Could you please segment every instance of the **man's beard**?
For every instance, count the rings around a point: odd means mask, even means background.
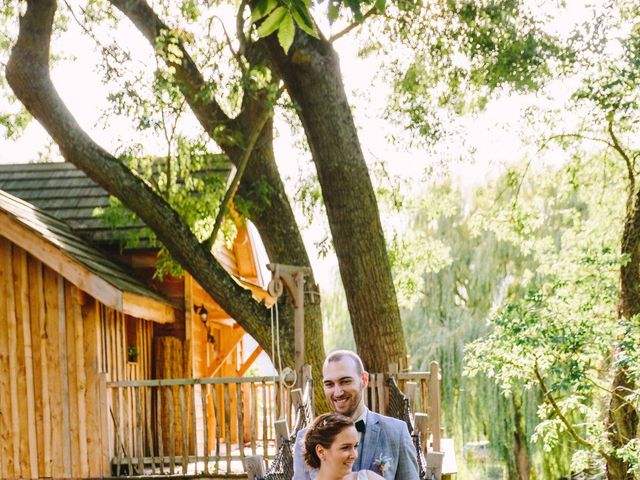
[[[343,415],[348,417],[352,417],[357,410],[361,402],[362,397],[362,393],[363,392],[359,391],[353,395],[349,395],[349,397],[346,403],[346,407],[342,410],[338,410],[336,405],[336,401],[332,399],[333,404],[335,412]]]

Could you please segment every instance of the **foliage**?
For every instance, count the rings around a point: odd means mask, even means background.
[[[516,0],[476,1],[443,1],[432,2],[400,2],[388,8],[387,18],[378,25],[395,44],[391,50],[387,43],[374,36],[368,52],[386,52],[390,57],[388,61],[389,80],[393,83],[394,89],[386,116],[408,129],[420,140],[428,144],[441,139],[455,120],[455,116],[484,109],[490,99],[505,91],[522,92],[536,91],[548,80],[552,71],[570,58],[570,45],[544,29],[548,19],[533,11],[529,3]]]
[[[228,171],[221,158],[210,154],[200,145],[190,143],[182,137],[178,137],[176,156],[168,158],[155,158],[141,157],[121,159],[134,171],[144,178],[152,188],[169,202],[201,241],[210,234],[225,188]],[[123,248],[152,247],[160,247],[159,261],[155,275],[161,278],[167,273],[177,277],[183,273],[181,268],[158,242],[154,233],[140,221],[134,213],[114,197],[110,197],[108,208],[97,208],[93,215],[101,219],[107,226],[112,227]],[[221,239],[229,246],[235,236],[235,225],[230,219],[223,224]],[[120,228],[124,226],[135,226],[138,228]]]
[[[603,400],[607,392],[590,382],[606,388],[608,354],[619,330],[616,322],[617,274],[621,259],[617,253],[624,212],[624,184],[617,183],[624,169],[603,152],[589,156],[583,153],[561,167],[538,167],[522,160],[494,182],[477,189],[467,198],[449,184],[437,184],[418,196],[427,205],[435,204],[452,207],[422,209],[414,220],[413,229],[434,240],[442,239],[447,244],[452,262],[433,272],[414,271],[414,277],[424,285],[418,302],[403,313],[413,367],[423,370],[433,358],[440,362],[443,372],[442,389],[445,426],[461,445],[487,438],[496,454],[508,468],[510,478],[515,478],[514,436],[518,415],[524,418],[523,440],[537,439],[529,448],[533,467],[546,479],[570,472],[570,452],[577,451],[572,440],[547,407],[541,408],[543,398],[535,377],[523,375],[519,362],[512,366],[504,357],[510,355],[526,366],[534,365],[535,356],[524,354],[538,348],[558,356],[558,364],[544,363],[545,380],[554,392],[561,391],[560,404],[573,422],[590,422],[591,440],[602,430]],[[473,376],[463,376],[464,369]],[[582,356],[573,358],[574,351]]]

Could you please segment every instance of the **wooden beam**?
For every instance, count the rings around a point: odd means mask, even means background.
[[[242,377],[255,361],[262,352],[264,350],[258,345],[243,364],[237,372],[238,376]]]
[[[225,337],[226,348],[220,352],[212,364],[208,368],[205,376],[210,377],[214,376],[221,368],[240,342],[245,334],[244,330],[238,326],[237,328],[233,328],[229,338]]]
[[[122,312],[127,315],[134,317],[152,321],[163,324],[176,322],[175,315],[173,307],[168,304],[140,295],[128,292],[123,292],[122,297]]]
[[[236,257],[237,271],[238,275],[243,277],[257,280],[257,270],[252,243],[246,223],[237,226],[237,233],[233,245],[233,251]]]

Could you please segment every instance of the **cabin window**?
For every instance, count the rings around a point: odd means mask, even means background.
[[[127,361],[135,364],[138,360],[139,356],[138,332],[137,331],[138,323],[136,319],[126,315],[125,320],[125,335],[126,345]]]

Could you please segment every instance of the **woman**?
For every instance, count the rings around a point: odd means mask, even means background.
[[[329,413],[318,416],[307,430],[304,440],[304,460],[311,468],[318,469],[316,480],[384,480],[382,476],[368,470],[362,470],[358,472],[352,472],[352,467],[357,457],[358,435],[354,423],[350,418],[334,413]]]

